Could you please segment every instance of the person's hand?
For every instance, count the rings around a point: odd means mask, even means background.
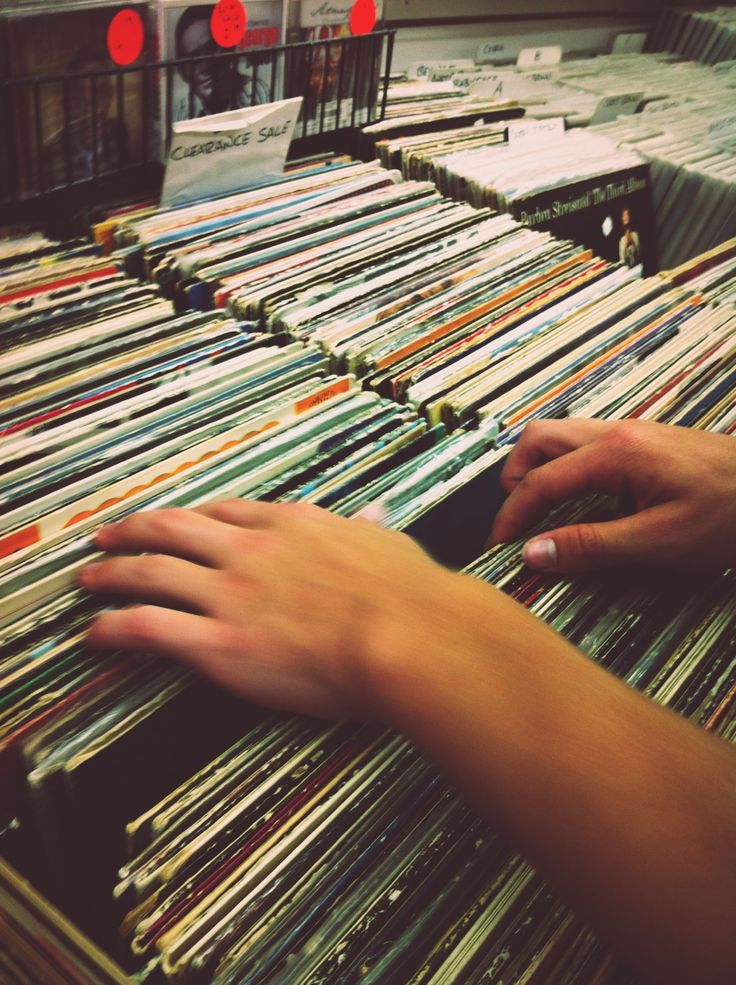
[[[88,588],[144,601],[144,606],[103,613],[90,632],[92,642],[108,647],[144,650],[183,659],[244,697],[273,707],[336,717],[374,718],[399,728],[447,773],[457,788],[552,881],[631,965],[640,980],[678,984],[702,979],[720,985],[732,980],[735,959],[736,777],[733,749],[624,685],[522,607],[487,584],[436,565],[408,538],[360,520],[345,520],[313,507],[233,501],[200,509],[140,513],[100,532],[100,547],[123,554],[87,568],[81,579]],[[722,446],[707,440],[699,462],[713,471]],[[679,456],[656,446],[669,467]]]
[[[409,651],[426,651],[429,639],[458,638],[457,613],[450,601],[466,582],[432,561],[410,538],[359,519],[344,519],[308,505],[276,505],[236,500],[190,510],[177,509],[139,513],[98,532],[99,547],[122,555],[85,568],[80,579],[86,588],[147,604],[104,613],[91,628],[90,643],[103,647],[142,650],[185,660],[234,692],[271,707],[333,717],[385,718],[379,693],[391,677],[390,662],[399,665]],[[375,667],[381,663],[381,688],[375,687]]]
[[[593,492],[617,496],[630,515],[602,523],[583,523],[553,530],[529,539],[524,548],[524,559],[531,567],[558,572],[581,571],[628,563],[663,565],[680,563],[701,569],[736,565],[736,441],[729,436],[641,421],[608,422],[588,419],[541,420],[529,424],[509,456],[500,479],[509,495],[495,519],[490,539],[496,543],[516,540],[553,507]]]

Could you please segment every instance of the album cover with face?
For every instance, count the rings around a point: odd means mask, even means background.
[[[160,56],[165,62],[176,61],[176,66],[163,70],[160,82],[161,114],[164,123],[162,137],[166,141],[168,124],[282,99],[282,69],[279,56],[267,50],[283,43],[283,0],[251,0],[244,6],[245,18],[222,23],[215,12],[215,3],[200,1],[162,0],[159,7]],[[226,57],[229,51],[234,57]]]
[[[549,231],[556,236],[584,244],[594,250],[597,255],[631,269],[638,269],[645,277],[657,271],[656,249],[650,185],[647,165],[642,165],[516,199],[510,213],[518,220],[531,228]]]
[[[25,197],[107,174],[146,159],[146,129],[141,124],[144,78],[142,67],[153,54],[152,27],[148,4],[135,0],[131,3],[58,4],[12,9],[0,13],[0,66],[6,66],[5,77],[19,82],[8,90],[14,150],[7,163],[9,192]]]

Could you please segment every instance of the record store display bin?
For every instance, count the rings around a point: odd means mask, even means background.
[[[506,451],[528,419],[578,412],[612,421],[629,416],[732,434],[736,432],[735,239],[673,273],[647,278],[500,215],[444,200],[427,182],[404,182],[375,162],[324,166],[217,200],[120,219],[121,252],[158,276],[157,288],[125,276],[121,257],[99,257],[87,241],[53,245],[38,235],[17,239],[0,278],[0,343],[14,340],[0,366],[3,496],[0,530],[0,854],[22,877],[0,863],[0,970],[24,985],[82,985],[127,981],[147,985],[495,985],[501,981],[556,985],[631,985],[581,919],[455,792],[410,742],[382,728],[265,713],[194,677],[174,662],[89,650],[86,624],[108,600],[90,598],[77,576],[96,551],[89,536],[100,524],[147,506],[194,506],[216,496],[314,503],[351,517],[371,503],[383,505],[386,525],[408,531],[437,556],[511,595],[613,673],[728,741],[736,740],[736,598],[733,571],[708,579],[644,582],[624,573],[559,579],[524,568],[518,542],[482,552]],[[228,299],[228,306],[177,312],[162,288],[190,299]],[[346,364],[332,365],[318,337],[347,352]],[[582,503],[590,517],[611,518],[610,504]],[[40,972],[48,955],[71,973]]]
[[[0,244],[0,985],[619,985],[638,985],[551,884],[469,805],[412,742],[376,723],[322,721],[258,708],[173,661],[88,647],[87,628],[110,597],[91,595],[79,573],[97,555],[96,528],[140,509],[197,506],[215,497],[312,504],[350,518],[379,505],[385,527],[409,534],[439,561],[507,594],[613,675],[729,742],[736,742],[736,569],[705,576],[666,571],[657,582],[629,570],[568,576],[536,572],[523,564],[520,541],[486,548],[489,526],[504,497],[498,476],[525,424],[539,417],[633,418],[736,436],[736,237],[679,266],[648,277],[599,246],[570,231],[527,226],[484,192],[474,202],[442,185],[424,141],[444,152],[444,130],[380,139],[401,117],[387,88],[395,37],[389,30],[159,61],[144,47],[137,66],[74,69],[0,79],[0,221],[41,226],[62,243],[23,229]],[[286,174],[227,195],[166,209],[155,200],[174,122],[299,95],[304,101]],[[619,172],[643,183],[648,163],[597,143],[583,131],[559,139],[580,149],[590,183]],[[460,141],[502,146],[511,118],[526,111],[515,105],[474,108]],[[611,501],[591,498],[560,508],[550,524],[618,517]],[[643,233],[654,229],[650,208],[636,203]],[[552,181],[554,159],[547,146],[540,169]]]
[[[327,149],[351,150],[358,127],[384,118],[395,31],[377,30],[370,34],[206,54],[126,66],[84,66],[62,74],[4,79],[0,69],[0,224],[37,223],[66,236],[67,228],[54,229],[55,223],[102,202],[127,196],[158,196],[172,121],[199,115],[194,86],[189,87],[189,107],[175,107],[177,79],[201,73],[217,79],[220,98],[217,112],[300,95],[305,99],[290,151],[292,158]]]

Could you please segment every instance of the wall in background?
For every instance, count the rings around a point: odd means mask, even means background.
[[[644,30],[651,26],[663,4],[662,0],[543,0],[451,0],[385,0],[386,25],[398,28],[393,64],[394,71],[401,71],[413,62],[438,59],[473,58],[481,41],[501,41],[504,45],[504,60],[514,62],[520,48],[560,44],[565,55],[609,51],[617,33]]]

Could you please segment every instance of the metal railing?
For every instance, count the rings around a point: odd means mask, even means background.
[[[0,223],[41,215],[45,206],[59,207],[64,202],[94,202],[107,194],[125,194],[128,189],[157,195],[172,122],[300,95],[305,99],[295,133],[295,154],[322,141],[321,149],[327,149],[329,136],[384,118],[394,31],[379,31],[361,36],[338,37],[270,47],[211,53],[126,67],[114,66],[50,76],[0,80]]]

